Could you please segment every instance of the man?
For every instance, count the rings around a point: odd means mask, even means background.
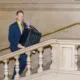
[[[18,12],[17,10],[16,17],[16,22],[14,22],[14,23],[10,25],[9,29],[9,33],[8,37],[10,44],[10,50],[13,52],[18,50],[22,48],[25,48],[19,43],[20,39],[20,38],[24,30],[24,28],[28,27],[27,26],[24,21],[24,12],[20,10]],[[19,75],[21,75],[26,66],[26,62],[27,56],[26,54],[21,54],[23,55],[20,55],[19,62],[20,64],[20,68]],[[12,80],[14,80],[14,78],[16,74],[15,67],[14,68],[14,72],[12,78]]]

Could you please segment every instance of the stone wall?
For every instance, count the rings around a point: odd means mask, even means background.
[[[8,0],[4,1],[6,0],[0,0],[0,49],[5,47],[9,46],[9,43],[7,38],[8,36],[8,31],[9,25],[15,21],[15,16],[16,16],[15,14],[17,10],[23,10],[25,13],[25,22],[29,21],[34,26],[40,31],[43,33],[49,32],[51,31],[65,26],[76,22],[80,22],[80,4],[79,4],[80,2],[75,0],[13,0],[15,1]],[[78,38],[77,36],[73,38]],[[63,38],[65,38],[64,36],[63,34]],[[66,39],[68,36],[70,35],[66,36]],[[77,33],[77,28],[76,31]],[[71,33],[70,36],[72,35]],[[61,34],[59,37],[60,38]],[[58,39],[58,36],[56,36],[57,37]]]

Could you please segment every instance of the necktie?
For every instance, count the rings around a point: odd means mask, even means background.
[[[22,30],[23,31],[24,31],[24,27],[22,23],[21,25],[17,20],[18,25]]]
[[[21,26],[22,31],[24,31],[24,27],[22,23]]]

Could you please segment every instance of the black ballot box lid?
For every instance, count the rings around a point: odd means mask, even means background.
[[[21,34],[20,42],[23,46],[27,47],[33,45],[37,43],[39,43],[40,39],[41,39],[41,35],[42,35],[37,29],[33,28],[27,29],[29,28],[25,28],[22,35]]]

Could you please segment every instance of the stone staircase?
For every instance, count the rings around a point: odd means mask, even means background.
[[[32,74],[34,75],[22,78],[22,80],[80,80],[80,72],[72,71],[65,71],[51,70],[46,70],[48,71],[44,71],[43,73]]]
[[[22,80],[39,80],[40,77],[40,80],[48,79],[51,77],[46,76],[48,75],[52,76],[51,79],[49,80],[52,80],[53,77],[55,80],[59,80],[59,78],[63,80],[64,80],[65,76],[66,78],[66,80],[67,80],[67,77],[69,77],[74,80],[75,80],[75,79],[76,75],[78,77],[77,80],[79,80],[80,78],[79,79],[80,73],[79,71],[80,67],[80,57],[79,55],[76,59],[75,55],[77,55],[78,55],[79,51],[77,51],[77,54],[74,54],[76,53],[72,51],[75,51],[76,46],[80,45],[80,41],[78,40],[64,40],[50,39],[52,40],[45,41],[30,47],[31,48],[27,48],[23,50],[16,52],[15,53],[15,54],[19,55],[19,53],[27,51],[27,50],[32,51],[32,50],[37,48],[37,49],[42,46],[45,46],[43,47],[44,49],[42,52],[42,57],[39,56],[41,56],[40,53],[36,52],[35,54],[33,53],[31,53],[30,58],[31,63],[30,61],[31,66],[30,64],[31,68],[30,67],[31,72],[30,70],[31,75],[29,75],[25,76],[26,72],[27,72],[28,68],[25,69],[22,75]],[[10,59],[9,62],[8,66],[9,68],[9,79],[10,79],[12,74],[15,62],[15,60],[14,59]],[[8,52],[10,52],[10,50],[6,50],[5,52],[1,52],[0,55],[0,61],[5,61],[3,60],[7,58],[5,57],[9,57],[14,54],[9,53],[11,54],[7,55]],[[4,69],[6,69],[8,68],[4,68],[4,64],[1,64],[0,62],[0,69],[1,71],[0,76],[0,80],[3,80],[4,76]],[[38,72],[39,66],[40,66],[39,61],[42,61],[43,63],[42,67],[42,71],[40,72]],[[71,60],[69,63],[68,65],[67,60],[69,60],[70,59],[70,56],[72,60],[73,58],[74,63],[73,64]],[[65,70],[69,68],[68,67],[72,67],[73,69],[72,71],[68,70]],[[67,53],[71,54],[69,55],[66,54],[66,50],[68,51]],[[77,71],[76,68],[72,66],[76,65],[77,67]],[[59,47],[61,50],[63,51],[59,51]],[[53,57],[53,52],[54,53],[57,53],[55,54],[54,55]],[[77,64],[75,64],[76,62],[77,60]],[[65,61],[65,63],[62,62]],[[63,53],[61,52],[64,51]],[[53,65],[52,67],[50,66]],[[67,59],[68,57],[69,59]],[[73,77],[74,75],[75,77]]]

